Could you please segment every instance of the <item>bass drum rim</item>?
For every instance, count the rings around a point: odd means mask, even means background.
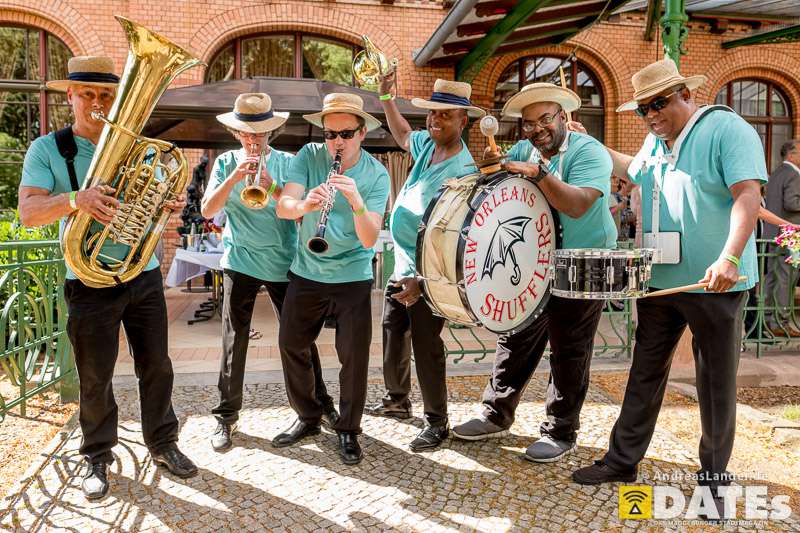
[[[558,230],[552,210],[543,193],[537,185],[527,180],[520,174],[510,174],[505,171],[500,171],[476,186],[469,198],[469,209],[459,233],[459,240],[457,248],[456,272],[459,279],[464,279],[463,266],[463,257],[466,244],[465,236],[472,223],[476,212],[475,205],[479,205],[500,183],[508,179],[517,178],[525,181],[536,189],[544,201],[552,223],[554,236],[558,234]],[[478,319],[478,325],[493,333],[504,335],[512,335],[525,329],[541,316],[550,298],[552,281],[549,271],[546,276],[545,292],[535,311],[523,321],[513,328],[506,330],[499,330],[491,328]],[[468,303],[466,295],[466,286],[460,292],[462,302],[471,315],[475,316]],[[554,238],[551,254],[556,251],[556,242]],[[480,192],[476,194],[479,188]]]
[[[453,319],[444,314],[430,296],[429,290],[427,286],[427,279],[423,270],[423,259],[425,246],[424,239],[429,220],[431,215],[442,196],[448,188],[447,181],[441,185],[436,193],[427,206],[419,225],[417,233],[417,244],[415,258],[415,266],[417,273],[421,279],[421,291],[424,299],[432,311],[438,316],[452,323],[473,327],[482,325],[470,308],[466,299],[465,288],[462,286],[458,286],[458,291],[459,297],[467,315],[473,319],[473,322],[469,323],[459,320]],[[471,200],[475,193],[476,187],[470,193],[468,200],[471,209]],[[461,268],[457,260],[457,275],[461,275]],[[459,234],[459,251],[461,244],[462,236]],[[466,176],[462,177],[453,179],[461,179]]]

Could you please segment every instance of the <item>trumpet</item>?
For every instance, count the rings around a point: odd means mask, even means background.
[[[263,147],[260,153],[257,167],[253,174],[248,174],[245,178],[245,185],[240,194],[241,201],[247,207],[251,209],[262,209],[268,205],[269,201],[269,197],[266,190],[260,186],[260,179],[265,163],[265,150]],[[254,143],[250,145],[250,151],[253,155],[258,149],[258,144]]]
[[[357,53],[353,60],[352,69],[355,79],[360,86],[369,85],[377,85],[380,81],[380,77],[388,74],[391,70],[396,68],[398,64],[397,59],[388,59],[371,41],[366,35],[363,35],[364,50]]]
[[[332,175],[340,173],[342,156],[341,150],[337,150],[335,154],[334,160],[328,173],[325,184],[329,195],[320,210],[320,216],[315,236],[308,240],[307,245],[308,249],[312,252],[318,254],[324,253],[330,247],[324,237],[327,226],[328,219],[335,200],[335,189],[330,183],[330,179]]]

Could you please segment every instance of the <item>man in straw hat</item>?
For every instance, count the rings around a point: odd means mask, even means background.
[[[111,385],[118,349],[120,323],[124,326],[137,369],[143,437],[153,459],[179,477],[191,477],[198,469],[176,446],[179,427],[171,402],[173,372],[168,353],[167,332],[167,313],[159,264],[155,257],[151,257],[142,274],[125,284],[108,288],[89,288],[68,269],[64,289],[68,310],[68,335],[73,347],[80,384],[80,405],[79,418],[83,436],[80,449],[89,466],[81,487],[88,499],[102,498],[108,491],[107,470],[113,460],[112,449],[117,443],[117,409]],[[108,116],[118,83],[111,58],[91,57],[72,57],[68,63],[68,79],[48,82],[49,89],[65,91],[74,115],[74,123],[69,127],[36,139],[26,153],[19,193],[19,212],[22,223],[27,226],[41,226],[60,220],[62,224],[70,213],[79,210],[89,213],[97,222],[95,230],[111,221],[119,204],[110,185],[102,185],[80,190],[105,124],[90,115],[97,110]],[[128,246],[110,243],[102,248],[102,255],[120,258],[128,253]]]
[[[726,483],[726,467],[732,451],[735,429],[736,381],[743,309],[747,289],[752,288],[758,278],[753,234],[760,203],[759,186],[767,178],[762,146],[755,130],[729,108],[722,106],[697,107],[692,92],[706,80],[705,76],[683,77],[670,58],[646,66],[633,76],[634,99],[620,106],[617,111],[635,111],[650,132],[638,154],[634,158],[611,150],[616,175],[625,176],[642,188],[644,239],[660,250],[662,264],[653,265],[650,287],[664,289],[708,281],[708,289],[637,300],[638,322],[633,360],[622,408],[611,435],[609,450],[601,460],[572,474],[576,483],[587,484],[635,480],[637,468],[651,441],[667,382],[672,356],[688,323],[692,332],[702,430],[699,453],[701,465],[699,483],[716,488]]]
[[[340,373],[340,420],[333,426],[337,433],[341,458],[345,464],[356,464],[362,460],[362,451],[357,439],[366,398],[368,360],[371,341],[371,299],[373,247],[379,234],[389,193],[389,176],[384,166],[360,147],[367,132],[380,127],[380,122],[363,110],[363,101],[358,95],[333,93],[325,96],[321,112],[303,116],[307,121],[321,129],[326,143],[311,143],[304,146],[290,163],[287,179],[278,207],[278,215],[283,218],[302,219],[298,251],[290,267],[289,284],[281,320],[279,342],[288,398],[299,417],[290,428],[273,439],[273,446],[280,447],[294,444],[306,436],[319,433],[322,406],[315,394],[315,383],[309,348],[318,336],[328,313],[334,317],[336,324],[336,350],[342,366]],[[325,233],[328,249],[318,254],[311,252],[306,244],[316,234],[322,205],[329,199],[329,193],[334,195]],[[341,170],[326,180],[337,152],[341,154]]]
[[[498,337],[493,371],[483,396],[483,414],[456,427],[452,430],[456,437],[467,440],[479,440],[506,435],[514,420],[514,413],[524,391],[541,358],[549,339],[551,349],[550,364],[551,372],[546,401],[547,420],[540,425],[541,438],[529,446],[523,456],[527,460],[544,463],[557,461],[575,448],[580,413],[588,388],[593,341],[604,305],[604,301],[561,298],[551,295],[541,315],[522,331]],[[561,248],[615,248],[618,233],[609,209],[611,160],[602,144],[591,137],[567,130],[567,114],[580,108],[580,98],[573,91],[548,83],[534,83],[524,87],[504,105],[503,115],[522,119],[522,130],[525,137],[510,150],[506,167],[509,172],[522,174],[538,185],[551,207],[558,211],[562,234]]]
[[[391,72],[380,84],[381,99],[392,135],[401,147],[410,152],[415,162],[407,179],[395,200],[390,220],[390,229],[394,245],[395,266],[392,276],[386,287],[383,316],[383,373],[387,392],[378,404],[369,410],[372,414],[404,419],[410,418],[411,360],[412,347],[424,406],[425,427],[409,445],[412,452],[437,448],[449,434],[447,410],[446,355],[440,335],[445,320],[434,315],[422,296],[415,266],[418,227],[426,208],[445,180],[459,177],[476,171],[473,159],[461,136],[469,117],[481,118],[485,112],[470,104],[471,86],[465,83],[439,79],[435,81],[433,94],[429,100],[414,98],[411,103],[417,107],[429,110],[426,121],[427,131],[414,131],[400,113],[391,95],[395,82],[395,73]]]
[[[272,148],[268,143],[272,134],[287,121],[290,113],[273,111],[270,95],[262,93],[245,93],[237,97],[232,111],[217,116],[218,121],[224,125],[242,145],[242,149],[227,151],[216,158],[202,205],[202,215],[208,219],[224,209],[228,219],[223,234],[224,253],[222,259],[224,295],[222,310],[222,353],[219,379],[220,403],[211,411],[219,422],[210,442],[216,451],[230,449],[242,405],[244,376],[252,315],[256,298],[261,286],[266,287],[276,315],[279,319],[288,286],[287,274],[296,252],[298,238],[295,221],[278,218],[275,207],[282,191],[292,155]],[[324,384],[317,346],[312,343],[310,357],[315,375],[315,393],[323,408],[323,420],[332,426],[339,418]],[[244,180],[257,172],[261,153],[266,161],[258,182],[267,191],[268,205],[262,209],[251,209],[242,202],[240,195],[245,186]]]

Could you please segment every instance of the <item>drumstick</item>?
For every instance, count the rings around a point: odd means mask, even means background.
[[[480,127],[481,133],[485,135],[488,139],[489,145],[493,153],[498,153],[499,151],[495,141],[494,136],[499,130],[499,124],[497,118],[491,115],[485,115],[480,122]]]
[[[561,87],[566,89],[567,88],[563,66],[559,66],[560,75]],[[571,116],[571,112],[567,111],[566,113],[567,119],[568,122],[572,120]]]
[[[693,284],[656,291],[646,294],[643,298],[667,295],[684,292],[700,289],[706,288],[710,282],[702,282],[700,283]],[[747,280],[747,276],[740,276],[738,279],[739,282]]]

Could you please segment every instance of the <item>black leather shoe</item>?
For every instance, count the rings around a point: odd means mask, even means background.
[[[334,429],[336,425],[340,420],[340,416],[335,407],[331,406],[327,406],[323,408],[323,413],[321,423],[325,426],[330,429]]]
[[[88,464],[88,470],[82,481],[82,489],[87,499],[92,500],[96,500],[102,498],[108,493],[109,487],[107,474],[109,463],[102,461]]]
[[[363,453],[357,439],[357,435],[353,432],[338,432],[339,452],[342,460],[345,464],[350,465],[358,464],[363,459]]]
[[[440,446],[445,439],[449,436],[449,425],[447,424],[440,426],[426,426],[409,445],[410,451],[415,452],[434,449]]]
[[[174,445],[164,448],[155,452],[150,452],[155,463],[166,468],[174,475],[181,478],[189,478],[195,476],[198,470],[195,464]]]
[[[320,424],[308,424],[299,419],[297,419],[289,429],[273,438],[272,442],[272,446],[278,448],[289,446],[298,442],[308,436],[316,435],[320,433]]]
[[[368,408],[368,413],[374,416],[382,416],[402,420],[411,418],[412,414],[410,407],[405,407],[397,405],[386,405],[381,401],[375,405]]]
[[[229,450],[232,446],[232,435],[237,429],[237,424],[227,424],[219,421],[217,427],[211,438],[211,443],[214,450],[219,452]]]
[[[586,485],[595,485],[612,482],[632,482],[636,480],[637,476],[636,470],[624,472],[617,471],[601,461],[597,459],[593,465],[576,470],[572,475],[573,481],[579,484]]]

